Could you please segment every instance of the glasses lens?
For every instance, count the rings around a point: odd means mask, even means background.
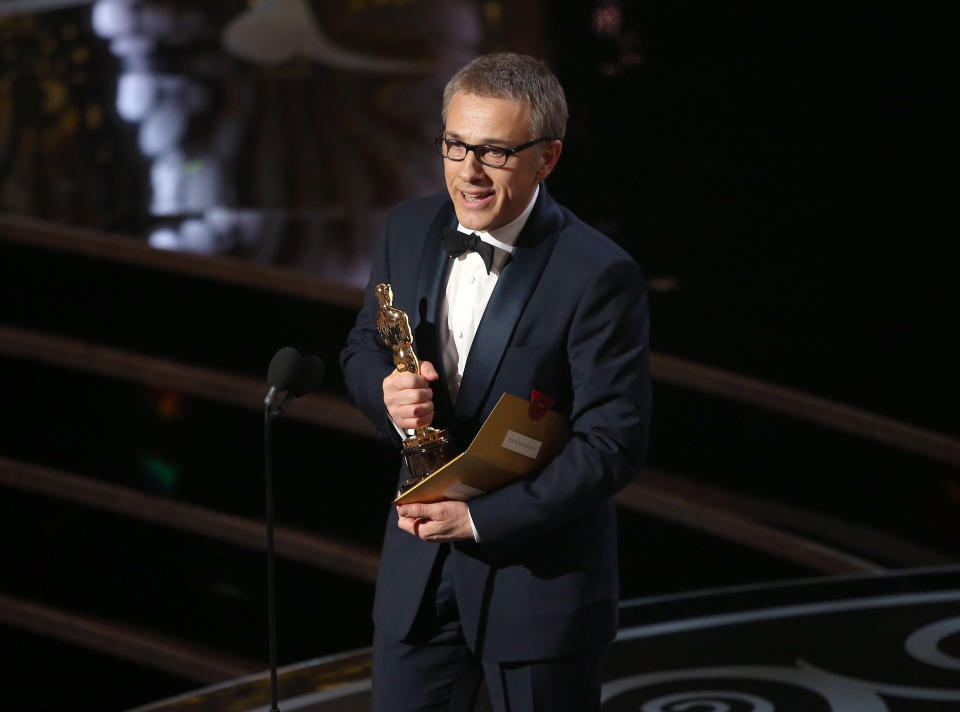
[[[453,160],[462,160],[465,156],[467,151],[465,145],[461,142],[448,139],[441,139],[438,143],[442,155]]]
[[[480,161],[493,167],[502,167],[506,162],[508,155],[506,151],[501,148],[488,146],[485,146],[476,148],[476,152]]]

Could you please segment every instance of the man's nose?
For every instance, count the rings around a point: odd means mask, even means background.
[[[485,176],[484,165],[479,160],[474,151],[468,151],[466,156],[460,163],[460,169],[461,177],[466,180],[474,180]]]

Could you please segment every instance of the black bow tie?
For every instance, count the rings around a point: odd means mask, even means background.
[[[441,244],[449,253],[452,257],[456,257],[467,251],[474,251],[481,257],[489,275],[492,265],[494,250],[494,246],[488,243],[483,242],[479,236],[475,233],[466,234],[453,228],[444,227],[442,233]]]

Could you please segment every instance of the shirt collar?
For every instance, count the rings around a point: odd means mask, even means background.
[[[475,232],[483,241],[512,254],[515,244],[533,209],[539,194],[539,183],[535,189],[529,202],[522,213],[510,223],[490,231],[474,231],[466,228],[458,222],[457,229],[461,232],[468,234]]]

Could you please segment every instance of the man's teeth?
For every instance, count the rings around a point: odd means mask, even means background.
[[[490,193],[477,194],[473,194],[463,193],[465,199],[469,202],[475,202],[483,199],[489,196]]]

